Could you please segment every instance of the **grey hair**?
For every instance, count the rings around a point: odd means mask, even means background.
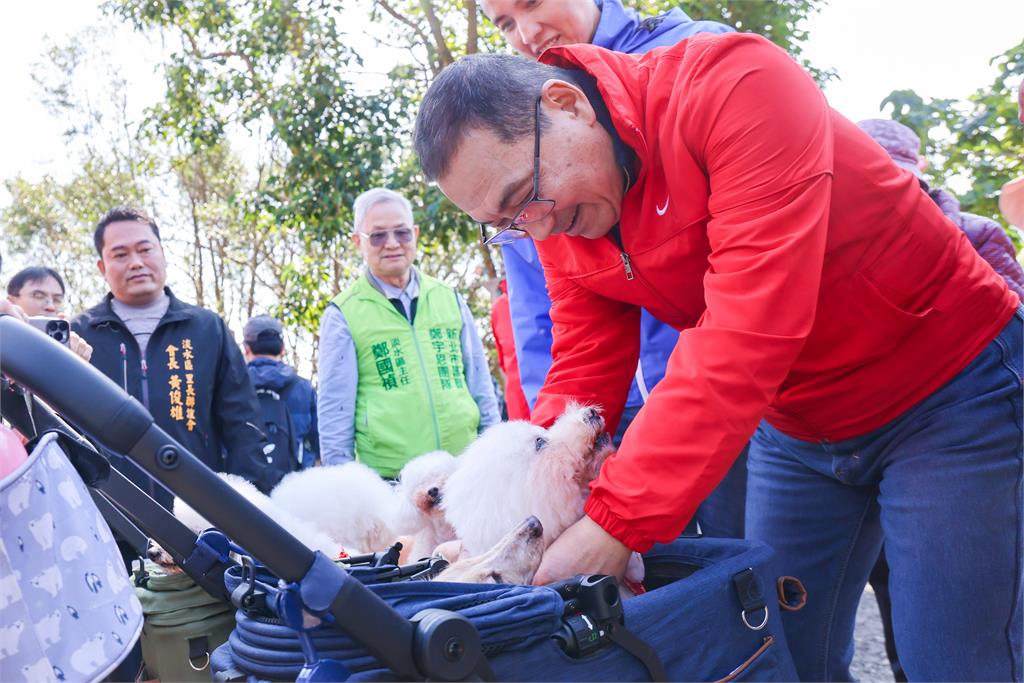
[[[466,133],[473,129],[484,129],[495,133],[502,142],[511,143],[534,133],[534,104],[545,82],[554,79],[579,85],[579,71],[550,66],[515,55],[499,54],[474,54],[463,57],[447,67],[436,77],[423,98],[415,125],[414,142],[421,166],[428,180],[435,180],[445,174],[452,158]],[[543,130],[547,125],[542,113],[540,123]]]
[[[354,221],[354,228],[356,232],[360,231],[367,212],[376,205],[389,202],[398,204],[407,215],[410,228],[414,222],[412,205],[406,197],[388,188],[378,187],[366,191],[360,194],[353,203]]]

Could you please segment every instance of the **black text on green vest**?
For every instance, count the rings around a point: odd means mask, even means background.
[[[419,273],[420,289],[414,323],[410,323],[381,292],[375,289],[364,274],[355,284],[332,301],[343,312],[354,342],[358,359],[358,382],[355,415],[356,458],[386,477],[396,476],[404,464],[418,455],[434,450],[445,450],[457,455],[476,437],[480,417],[479,410],[466,384],[461,344],[462,319],[454,290],[435,279]]]

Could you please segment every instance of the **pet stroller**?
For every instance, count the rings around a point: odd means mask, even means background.
[[[779,605],[791,602],[788,594],[777,600],[775,582],[770,576],[771,549],[754,542],[683,538],[646,554],[646,593],[623,603],[610,577],[577,577],[553,587],[455,584],[404,579],[404,567],[359,567],[336,563],[304,546],[236,492],[158,428],[143,407],[106,378],[33,329],[8,317],[0,317],[0,367],[6,375],[44,399],[77,428],[114,453],[127,455],[221,530],[195,534],[162,528],[156,534],[121,495],[142,494],[94,479],[149,534],[154,536],[210,594],[227,595],[238,608],[236,627],[228,642],[214,653],[212,667],[218,680],[393,680],[397,679],[624,680],[795,680],[779,617]],[[242,554],[241,564],[228,559],[229,543]]]
[[[40,438],[27,458],[0,482],[0,681],[91,681],[104,679],[126,657],[141,633],[144,616],[109,528],[75,469],[70,463],[55,434],[49,433]]]

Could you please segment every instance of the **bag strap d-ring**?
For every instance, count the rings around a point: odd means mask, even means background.
[[[747,568],[735,574],[732,578],[741,606],[741,619],[745,626],[754,631],[762,630],[767,624],[769,617],[768,607],[764,600],[759,580],[752,568]],[[758,624],[753,624],[747,615],[755,615],[763,610],[763,615]]]
[[[207,636],[204,635],[188,639],[188,658],[190,667],[195,671],[199,672],[207,669],[210,663],[209,640]],[[203,666],[197,666],[195,661],[204,658]]]

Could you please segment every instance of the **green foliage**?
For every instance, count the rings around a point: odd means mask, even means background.
[[[108,163],[94,159],[85,161],[80,172],[67,182],[61,182],[47,175],[38,182],[30,182],[22,178],[7,180],[4,184],[11,197],[11,202],[0,214],[4,229],[7,248],[26,263],[51,266],[63,275],[68,289],[68,310],[75,310],[92,303],[105,289],[102,278],[93,265],[97,258],[93,247],[92,234],[97,218],[110,208],[123,203],[134,203],[141,206],[144,202],[143,191],[131,176]]]
[[[266,2],[188,0],[165,4],[141,0],[123,0],[107,7],[142,30],[158,29],[179,37],[183,48],[170,56],[166,68],[167,96],[151,114],[149,128],[155,135],[185,139],[195,150],[222,143],[230,129],[263,132],[263,142],[278,153],[278,162],[253,191],[257,209],[270,212],[279,224],[296,228],[327,242],[347,229],[351,201],[362,191],[382,181],[398,143],[395,132],[399,115],[387,96],[357,94],[347,76],[360,62],[337,25],[333,3],[290,0]]]
[[[684,0],[680,2],[673,0],[648,0],[644,2],[633,3],[641,13],[663,12],[679,5],[692,19],[714,20],[733,26],[737,31],[758,33],[781,47],[802,63],[821,86],[837,76],[834,69],[815,66],[803,57],[803,45],[809,35],[803,25],[810,16],[820,11],[827,0],[776,0],[772,2],[745,0]]]
[[[5,249],[23,263],[51,266],[61,273],[68,287],[68,311],[92,304],[107,289],[95,266],[96,256],[92,241],[93,228],[101,215],[114,206],[128,204],[145,207],[147,196],[141,175],[151,170],[151,160],[126,131],[129,126],[125,100],[120,96],[126,84],[112,65],[105,47],[110,41],[111,31],[93,28],[69,39],[65,45],[44,45],[43,58],[34,65],[32,77],[38,87],[42,101],[49,113],[63,124],[68,156],[79,164],[68,180],[47,175],[35,182],[20,176],[3,181],[11,200],[0,214]]]
[[[916,130],[924,142],[924,153],[930,162],[926,175],[931,186],[944,187],[950,184],[966,183],[970,189],[960,194],[961,208],[965,211],[991,218],[1006,225],[998,209],[998,193],[1007,182],[1024,174],[1024,138],[1019,120],[1015,88],[1010,86],[1015,82],[1019,85],[1024,75],[1024,41],[991,60],[999,71],[992,85],[978,90],[964,101],[952,99],[931,99],[923,97],[912,90],[894,90],[881,103],[882,107],[892,106],[891,117]],[[1022,245],[1021,236],[1016,230],[1007,229],[1019,249]]]
[[[106,0],[107,14],[169,46],[161,67],[166,93],[139,124],[127,120],[123,98],[81,93],[80,69],[114,65],[93,53],[109,39],[96,32],[51,49],[38,78],[50,111],[66,120],[67,138],[82,150],[82,172],[66,185],[49,178],[36,185],[17,179],[7,183],[16,200],[4,217],[19,249],[39,249],[49,239],[87,250],[86,230],[108,206],[156,197],[174,266],[183,267],[194,284],[196,300],[238,321],[276,300],[276,315],[314,335],[326,301],[358,273],[362,264],[350,245],[351,205],[357,194],[373,186],[388,185],[409,196],[421,231],[421,262],[425,270],[460,288],[481,320],[486,319],[490,301],[486,288],[501,272],[491,252],[479,246],[476,226],[422,177],[407,141],[422,92],[440,69],[466,53],[508,49],[500,33],[479,11],[476,0],[180,0]],[[693,18],[722,20],[744,30],[760,31],[798,56],[806,35],[800,23],[820,6],[822,0],[785,0],[776,3],[710,0],[683,3]],[[409,59],[392,70],[389,85],[373,93],[352,83],[363,62],[351,46],[342,17],[354,8],[365,12],[390,44],[408,49]],[[677,3],[668,0],[633,2],[640,13],[653,14]],[[122,81],[113,67],[105,77],[114,92]],[[87,105],[91,102],[114,103],[113,111]],[[87,192],[93,203],[82,205]]]

